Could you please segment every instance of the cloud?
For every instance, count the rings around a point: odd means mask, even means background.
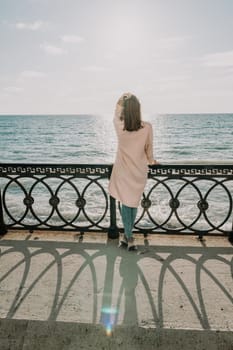
[[[203,65],[210,67],[233,67],[233,50],[230,51],[220,52],[219,52],[211,54],[207,54],[203,56],[201,60]]]
[[[165,37],[157,40],[155,43],[156,48],[163,49],[174,49],[182,45],[190,39],[190,37],[186,36],[175,36],[173,37]]]
[[[109,68],[101,66],[89,65],[91,66],[85,66],[80,68],[81,71],[94,72],[99,72],[108,71],[109,69]]]
[[[22,76],[20,77],[27,78],[42,78],[46,76],[46,73],[40,71],[26,70],[24,71],[20,74]]]
[[[80,36],[74,35],[63,35],[62,37],[61,35],[61,40],[66,43],[82,43],[84,40],[84,38]]]
[[[16,94],[22,92],[23,90],[23,88],[15,86],[7,86],[9,87],[5,87],[3,90],[8,93],[12,93]]]
[[[40,29],[45,23],[43,21],[39,20],[32,22],[17,22],[15,25],[17,29],[22,30],[28,30],[35,31]]]
[[[44,50],[47,54],[54,55],[62,55],[67,54],[67,51],[60,47],[59,47],[45,43],[46,44],[41,44],[40,47],[43,51]]]
[[[0,24],[5,25],[9,25],[9,21],[4,19],[0,21]]]
[[[188,75],[173,75],[175,76],[166,77],[158,79],[156,79],[156,85],[155,89],[159,91],[161,93],[166,92],[169,90],[175,91],[180,90],[186,89],[189,83],[190,83],[190,78],[192,78]]]

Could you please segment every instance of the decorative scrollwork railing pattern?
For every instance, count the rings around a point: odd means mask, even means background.
[[[89,231],[108,231],[111,237],[118,237],[118,228],[122,229],[122,223],[113,198],[109,197],[108,190],[108,181],[111,173],[112,165],[70,164],[61,165],[53,164],[0,164],[0,228],[2,233],[8,228],[26,229],[31,230],[39,229]],[[144,233],[152,232],[171,233],[196,233],[200,236],[207,234],[232,234],[233,182],[233,165],[193,165],[163,164],[149,167],[147,186],[144,192],[135,225],[135,230]]]

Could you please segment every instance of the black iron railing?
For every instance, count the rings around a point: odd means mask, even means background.
[[[3,235],[8,229],[45,230],[74,230],[82,233],[92,231],[108,232],[109,237],[117,238],[122,230],[122,225],[120,217],[120,207],[108,193],[108,184],[112,165],[70,164],[65,165],[51,164],[0,164],[0,231]],[[232,241],[233,175],[233,164],[161,164],[149,168],[147,185],[144,192],[135,225],[135,232],[150,233],[173,233],[196,234],[201,237],[207,234],[215,234],[228,235]]]

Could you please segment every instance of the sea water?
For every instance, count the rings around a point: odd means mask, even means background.
[[[112,116],[107,117],[86,115],[1,115],[0,120],[0,163],[48,163],[65,164],[69,163],[109,164],[114,162],[117,146],[117,141],[112,121]],[[209,162],[216,163],[233,162],[233,114],[172,114],[168,115],[152,115],[146,119],[152,123],[154,135],[154,157],[161,163],[176,163]],[[212,202],[212,216],[215,220],[215,224],[220,223],[229,206],[229,197],[218,188],[208,199]],[[60,198],[64,197],[60,204],[59,211],[70,221],[77,211],[75,204],[76,196],[68,184],[59,192]],[[167,217],[169,194],[158,186],[153,208],[157,222],[162,223]],[[22,216],[26,206],[18,205],[23,202],[24,194],[17,186],[10,186],[7,196],[7,202],[11,208],[13,216]],[[186,202],[184,198],[192,196],[195,200],[196,192],[190,186],[183,193],[183,200],[179,209],[179,214],[187,223],[192,221],[198,213],[198,208]],[[96,188],[88,190],[86,195],[92,198],[91,204],[86,209],[89,216],[101,216],[106,203],[101,203],[101,190],[96,185]],[[41,219],[46,218],[51,210],[49,199],[50,194],[46,192],[45,186],[36,186],[42,200],[34,203],[33,208],[39,214]],[[171,227],[176,227],[180,224],[174,220],[168,223]],[[30,223],[32,218],[28,217],[24,223]],[[232,218],[226,223],[230,227]],[[53,223],[60,219],[53,217]],[[149,224],[145,218],[143,225]]]
[[[112,163],[114,160],[117,144],[111,116],[107,117],[83,115],[46,115],[40,116],[32,115],[8,116],[0,115],[0,140],[1,162],[68,163]],[[151,116],[146,119],[152,123],[154,132],[154,155],[161,163],[205,160],[210,161],[223,160],[233,160],[233,114],[196,114],[188,115],[175,114],[173,115],[157,115]]]

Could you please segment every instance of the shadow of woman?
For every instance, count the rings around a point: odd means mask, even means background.
[[[122,281],[121,290],[119,294],[120,299],[124,292],[124,308],[123,324],[130,325],[137,325],[138,323],[137,301],[136,294],[136,288],[138,283],[138,279],[139,271],[137,263],[139,257],[134,253],[128,253],[122,255],[122,257],[119,269],[120,275],[122,277]],[[118,303],[121,301],[119,300]]]

